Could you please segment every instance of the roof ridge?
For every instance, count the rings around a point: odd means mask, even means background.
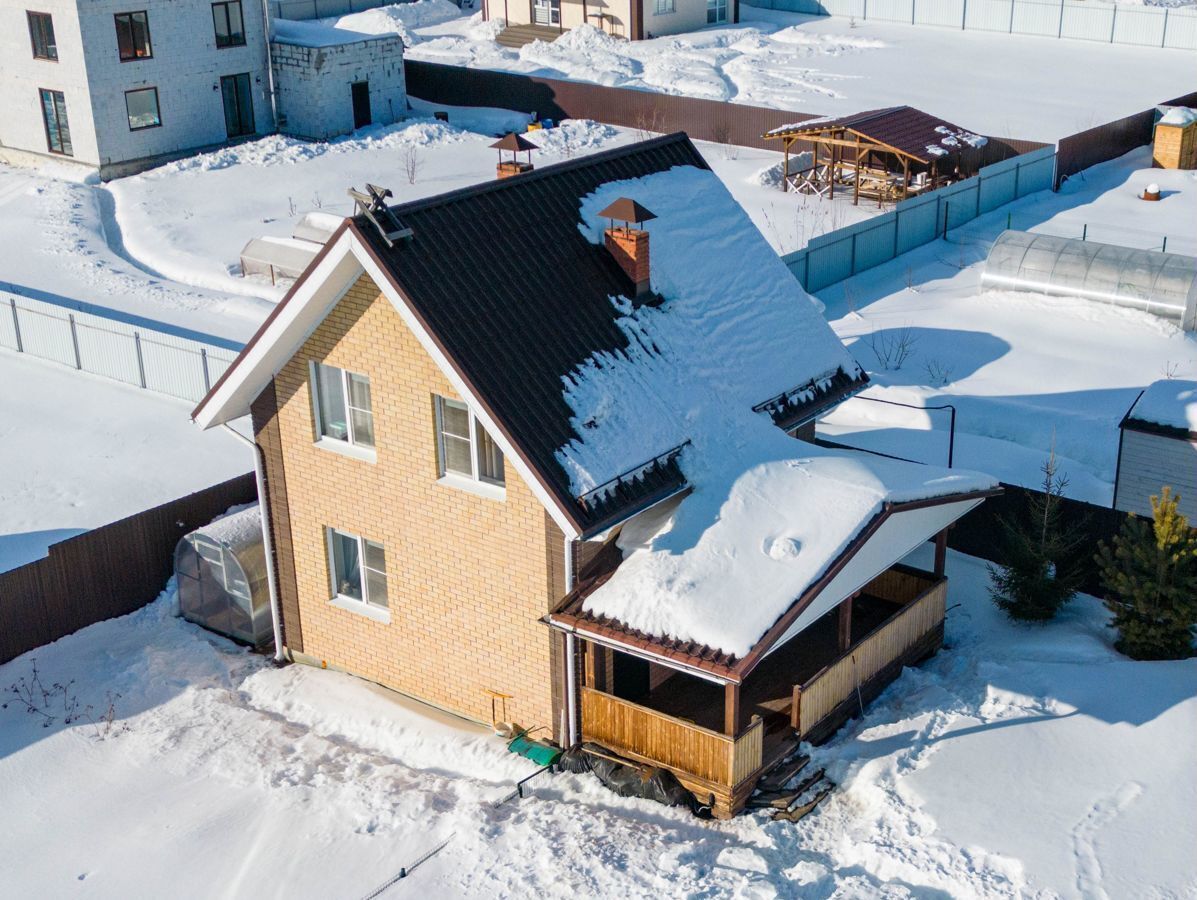
[[[512,178],[491,180],[459,188],[449,192],[415,200],[389,207],[392,211],[401,216],[405,212],[435,208],[496,191],[517,187],[577,169],[595,165],[611,159],[631,155],[675,143],[688,143],[701,160],[702,156],[684,131],[678,131],[667,134],[552,164]]]

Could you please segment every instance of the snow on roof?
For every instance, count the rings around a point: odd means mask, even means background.
[[[651,287],[666,300],[661,306],[635,308],[623,297],[611,301],[626,314],[617,322],[631,340],[626,350],[592,356],[565,381],[565,399],[574,412],[575,433],[584,436],[559,449],[557,456],[578,496],[626,470],[628,441],[650,449],[645,458],[671,450],[711,426],[712,421],[731,422],[756,405],[814,379],[828,379],[840,369],[855,376],[860,369],[822,317],[814,299],[807,295],[714,173],[692,167],[678,167],[642,178],[608,183],[581,200],[579,229],[591,242],[600,243],[608,221],[598,214],[620,196],[633,199],[658,215],[649,223]]]
[[[215,541],[221,542],[231,547],[236,548],[252,543],[262,542],[261,517],[259,504],[255,502],[234,507],[195,531]]]
[[[1131,409],[1128,418],[1176,429],[1197,433],[1197,381],[1167,379],[1155,382],[1149,386]]]
[[[859,369],[814,305],[714,174],[687,166],[642,178],[605,184],[582,200],[579,227],[594,243],[601,241],[604,224],[598,213],[618,197],[630,197],[658,215],[649,223],[652,288],[666,299],[662,306],[634,308],[624,298],[612,298],[626,313],[619,323],[633,339],[628,352],[593,357],[568,380],[564,392],[583,437],[560,449],[559,458],[580,492],[617,474],[630,437],[661,452],[689,441],[679,460],[692,491],[672,512],[658,508],[620,534],[625,560],[612,577],[584,601],[588,613],[609,616],[650,635],[696,641],[741,657],[887,503],[989,489],[997,482],[977,473],[944,470],[847,451],[826,450],[789,437],[752,407],[808,378]]]
[[[1168,109],[1161,118],[1158,124],[1181,126],[1182,127],[1190,125],[1197,120],[1197,110],[1191,108],[1178,106],[1165,108]]]
[[[383,39],[388,35],[359,32],[318,21],[304,21],[281,19],[271,19],[271,41],[296,46],[311,48],[320,48]]]

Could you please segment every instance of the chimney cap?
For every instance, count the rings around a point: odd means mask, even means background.
[[[621,197],[616,200],[598,214],[599,216],[610,219],[639,224],[657,218],[655,214],[632,199]]]
[[[540,148],[514,132],[510,132],[498,141],[490,145],[491,149],[505,150],[515,152],[531,151]]]

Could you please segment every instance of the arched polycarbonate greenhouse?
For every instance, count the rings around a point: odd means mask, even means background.
[[[1187,331],[1197,330],[1197,258],[1176,254],[1122,247],[1077,239],[1015,231],[1005,231],[998,237],[989,253],[982,280],[984,286],[1078,297],[1119,306],[1138,309],[1176,321]]]
[[[269,644],[273,638],[265,553],[259,506],[255,504],[245,509],[217,520],[184,536],[175,549],[175,564],[181,615],[190,621],[244,643],[259,647]]]

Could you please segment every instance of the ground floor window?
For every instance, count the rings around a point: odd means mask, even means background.
[[[707,20],[708,24],[723,23],[727,21],[727,0],[707,0]]]
[[[465,403],[438,396],[436,400],[439,463],[441,476],[454,475],[494,485],[504,485],[503,453]]]
[[[222,76],[220,80],[227,135],[230,139],[237,137],[255,134],[254,116],[251,89],[251,82],[249,72],[235,75]]]
[[[161,125],[157,87],[151,87],[125,92],[128,122],[130,130],[138,130],[157,127]]]
[[[385,551],[382,544],[356,535],[331,528],[326,528],[329,556],[331,588],[334,598],[356,601],[382,609],[388,609],[388,596]]]
[[[73,151],[64,95],[61,91],[41,89],[40,94],[42,112],[49,152],[70,156],[73,155]]]

